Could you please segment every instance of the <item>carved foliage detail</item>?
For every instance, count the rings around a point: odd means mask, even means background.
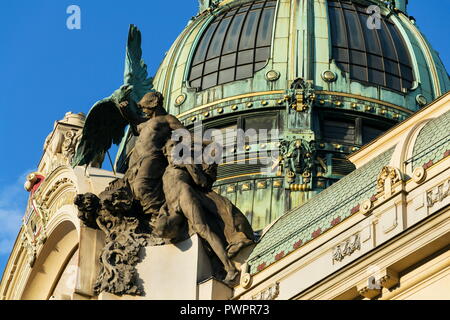
[[[36,259],[37,253],[36,243],[31,241],[31,239],[25,234],[23,234],[21,239],[22,241],[22,245],[26,251],[27,253],[28,263],[31,268],[33,266]]]
[[[135,217],[128,217],[119,212],[115,212],[115,215],[110,214],[102,215],[97,218],[97,224],[106,235],[106,244],[101,253],[100,260],[101,268],[100,273],[94,286],[94,291],[98,294],[103,291],[119,295],[125,294],[136,295],[143,295],[143,290],[137,283],[137,272],[135,266],[139,261],[139,249],[147,245],[147,235],[143,233],[139,233],[137,230],[140,224],[139,220]]]
[[[120,185],[113,188],[108,188],[98,196],[91,193],[76,196],[74,202],[78,207],[80,220],[88,227],[101,229],[104,233],[106,243],[101,252],[100,259],[100,271],[94,286],[94,293],[108,292],[117,295],[127,294],[132,295],[144,295],[143,289],[138,280],[136,265],[140,260],[140,249],[150,244],[162,244],[151,235],[149,216],[144,214],[135,205],[129,186],[125,185]],[[119,182],[124,180],[117,180],[111,184]]]

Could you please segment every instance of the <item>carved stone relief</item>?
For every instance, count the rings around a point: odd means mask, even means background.
[[[279,282],[277,282],[265,289],[255,295],[252,296],[252,300],[275,300],[279,295],[280,291],[279,286]]]
[[[332,255],[333,261],[341,262],[346,256],[349,256],[353,254],[356,250],[360,250],[361,246],[360,234],[355,234],[340,244],[335,247],[334,247]]]
[[[445,201],[443,200],[449,195],[450,191],[450,180],[447,180],[442,184],[435,187],[431,190],[427,192],[427,204],[428,208],[432,208],[435,204]]]
[[[377,193],[384,193],[384,197],[387,198],[391,196],[393,192],[393,187],[394,185],[402,180],[402,176],[400,170],[394,167],[388,166],[384,166],[386,167],[383,167],[377,179]]]

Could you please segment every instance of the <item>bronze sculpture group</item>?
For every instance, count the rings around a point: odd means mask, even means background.
[[[135,144],[128,158],[128,167],[123,177],[112,181],[106,189],[98,195],[90,193],[78,195],[75,200],[80,218],[86,226],[102,230],[107,238],[100,259],[101,270],[94,288],[97,293],[104,291],[116,294],[143,294],[142,289],[137,283],[136,264],[139,260],[139,252],[144,246],[178,242],[196,233],[202,238],[213,259],[217,258],[225,273],[216,272],[227,285],[237,280],[238,272],[231,259],[243,248],[254,243],[253,230],[242,212],[227,199],[211,190],[216,178],[217,164],[184,164],[174,161],[174,151],[177,144],[183,142],[171,140],[172,131],[185,128],[177,118],[167,113],[163,106],[162,94],[151,90],[151,79],[147,79],[146,66],[142,60],[140,31],[132,25],[129,32],[124,85],[110,97],[95,104],[88,115],[80,142],[73,161],[73,165],[86,165],[103,158],[112,143],[118,143],[123,136],[125,127],[129,125],[129,134],[135,136]]]

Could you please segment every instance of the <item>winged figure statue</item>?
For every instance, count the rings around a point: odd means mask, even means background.
[[[129,30],[126,52],[124,78],[124,84],[110,96],[95,103],[89,112],[86,119],[81,138],[72,161],[73,166],[89,165],[93,163],[102,163],[106,153],[110,148],[112,143],[119,144],[123,138],[125,129],[129,124],[133,132],[136,124],[136,119],[145,118],[145,115],[138,109],[137,104],[145,94],[152,91],[152,78],[148,76],[147,67],[142,58],[141,39],[141,31],[134,25],[130,25]]]

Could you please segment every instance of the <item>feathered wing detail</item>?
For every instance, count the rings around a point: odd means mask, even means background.
[[[141,114],[136,104],[141,100],[144,95],[152,90],[152,78],[148,78],[147,67],[142,59],[141,38],[141,33],[136,26],[130,24],[126,53],[124,77],[124,84],[109,97],[98,102],[93,106],[87,116],[81,139],[72,162],[72,166],[83,165],[88,165],[97,159],[103,159],[107,150],[111,147],[112,143],[119,144],[124,135],[124,129],[129,123],[120,110],[119,105],[122,101],[128,101],[127,113],[134,115],[132,118],[138,118]]]
[[[154,78],[148,77],[147,66],[142,58],[142,50],[141,45],[142,39],[140,30],[134,25],[130,25],[128,36],[128,39],[126,51],[124,78],[124,85],[130,85],[134,88],[131,93],[131,97],[136,103],[140,101],[144,95],[152,90],[153,86],[152,82]]]
[[[83,165],[88,165],[98,158],[103,158],[105,154],[110,148],[112,143],[119,144],[124,134],[124,130],[128,123],[124,118],[118,108],[115,101],[111,98],[107,98],[96,103],[89,112],[83,129],[81,138],[72,161],[72,166]]]

